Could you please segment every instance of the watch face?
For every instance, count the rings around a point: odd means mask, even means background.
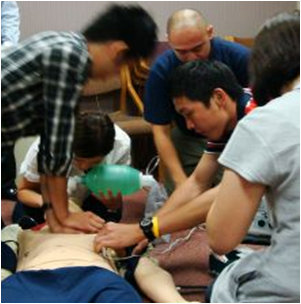
[[[145,236],[149,241],[153,241],[155,238],[154,233],[153,235],[152,228],[153,224],[152,222],[152,218],[143,218],[141,222],[140,223],[140,227],[142,230]]]
[[[141,222],[141,226],[146,227],[150,226],[152,224],[152,220],[149,218],[144,218]]]

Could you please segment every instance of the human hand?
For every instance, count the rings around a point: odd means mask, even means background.
[[[111,222],[109,222],[100,230],[94,240],[94,247],[96,252],[98,252],[104,247],[109,247],[114,249],[118,249],[128,247],[138,243],[145,238],[143,233],[138,224],[118,224]]]
[[[45,214],[47,223],[51,232],[54,233],[61,233],[68,234],[68,233],[72,234],[81,233],[81,231],[67,227],[65,227],[59,222],[54,213],[53,209],[48,209]]]
[[[48,209],[46,212],[46,220],[49,226],[51,232],[56,233],[97,233],[103,226],[105,222],[103,219],[97,216],[91,212],[80,212],[70,213],[61,223],[57,218],[54,213],[53,209]]]
[[[64,220],[63,219],[62,225],[67,228],[75,229],[85,233],[96,233],[101,229],[102,229],[105,223],[105,221],[101,218],[94,214],[94,213],[88,211],[86,212],[78,212],[70,213],[68,217]]]
[[[143,240],[136,245],[132,252],[133,256],[134,255],[142,254],[147,246],[148,246],[149,242],[147,239],[145,239]]]
[[[100,190],[99,195],[103,205],[107,207],[108,210],[110,210],[114,211],[120,209],[122,206],[122,195],[120,191],[118,192],[116,196],[114,196],[112,191],[110,190],[108,190],[106,195],[102,192]]]

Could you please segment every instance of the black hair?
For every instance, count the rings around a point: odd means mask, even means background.
[[[183,97],[183,96],[188,98],[192,101],[198,101],[204,103],[205,107],[210,107],[210,98],[212,97],[213,93],[216,88],[222,88],[235,102],[243,95],[243,89],[239,84],[233,72],[224,64],[217,61],[195,60],[184,64],[173,70],[169,78],[170,93],[172,98]]]
[[[157,27],[153,19],[144,9],[139,6],[129,6],[113,5],[105,12],[99,15],[83,32],[83,34],[89,42],[105,42],[117,40],[123,41],[128,45],[129,49],[127,54],[129,57],[134,59],[139,58],[145,58],[151,55],[155,47],[157,39]]]
[[[105,156],[113,149],[115,136],[115,130],[114,125],[109,116],[103,113],[87,113],[79,113],[76,118],[75,131],[73,146],[73,150],[74,154],[78,157],[86,158],[90,158],[100,156]]]
[[[255,100],[261,105],[265,104],[269,101],[281,95],[281,89],[295,79],[300,75],[300,18],[299,14],[282,13],[268,20],[263,26],[256,38],[252,51],[250,63],[250,69],[251,83]]]

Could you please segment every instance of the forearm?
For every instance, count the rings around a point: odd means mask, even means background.
[[[52,207],[55,216],[57,220],[62,224],[69,214],[68,209],[68,205],[67,184],[67,180],[65,177],[53,176],[47,176],[43,175],[41,179],[42,184],[41,185],[43,199],[44,203],[50,203]]]
[[[183,168],[177,153],[173,145],[168,142],[164,142],[166,143],[159,149],[158,150],[160,157],[160,159],[176,186],[180,184],[186,180],[187,176]]]
[[[208,213],[215,199],[218,192],[218,186],[209,190],[182,206],[181,207],[172,209],[169,213],[163,213],[159,211],[156,215],[158,218],[159,234],[162,235],[179,231],[192,228],[196,226],[205,222]],[[131,242],[125,244],[128,246],[142,241],[145,237],[141,229],[138,224],[134,224],[126,226],[130,227],[131,226],[129,235]],[[114,242],[110,243],[107,243],[106,246],[116,246]],[[117,242],[119,246],[125,239],[121,239]],[[110,232],[110,227],[107,232]]]
[[[148,258],[142,257],[139,261],[136,270],[134,274],[136,281],[143,292],[148,297],[156,303],[186,303],[185,299],[181,296],[177,290],[172,277],[168,272],[161,268]]]
[[[218,186],[209,190],[182,206],[174,209],[168,213],[163,215],[158,212],[158,219],[160,235],[171,233],[194,227],[205,222],[208,213],[218,192]]]
[[[219,190],[206,219],[207,227],[207,231],[209,244],[213,251],[219,254],[224,254],[234,249],[241,241],[247,232],[250,226],[265,190],[264,186],[260,184],[252,184],[231,170],[225,170],[222,182]]]
[[[24,205],[35,208],[39,208],[43,206],[43,201],[42,196],[41,194],[29,189],[23,189],[18,191],[18,200],[22,202]]]
[[[203,195],[195,199],[188,204],[169,213],[164,215],[158,213],[156,216],[158,217],[158,222],[159,234],[162,235],[193,227],[204,222],[208,211],[215,197],[217,191],[216,187]],[[102,247],[122,248],[134,245],[146,239],[146,238],[139,224],[118,224],[109,222],[99,233],[95,239],[95,249],[98,253]]]
[[[188,202],[192,201],[201,197],[204,192],[211,188],[212,182],[217,172],[219,167],[217,161],[217,155],[212,155],[204,154],[201,159],[198,165],[194,171],[186,181],[178,188],[176,190],[162,208],[159,210],[158,215],[164,216],[169,213],[178,208],[185,207]],[[186,210],[183,209],[183,212],[186,213]]]
[[[153,127],[154,133],[154,138],[155,144],[162,162],[176,185],[181,183],[186,180],[187,177],[184,171],[176,150],[170,136],[169,132],[168,127],[162,127],[163,131],[162,130],[158,131],[160,127],[155,126],[157,127]]]
[[[177,188],[163,206],[158,212],[158,215],[163,216],[164,216],[169,213],[176,209],[186,205],[189,201],[191,201],[196,198],[203,193],[204,189],[201,186],[197,181],[194,174],[192,174],[186,181]]]
[[[42,175],[41,181],[43,201],[51,204],[52,208],[46,210],[46,219],[51,231],[57,233],[78,233],[82,232],[89,233],[96,233],[99,229],[103,228],[104,220],[99,217],[91,212],[68,212],[68,198],[66,189],[67,187],[67,182],[65,177],[51,176],[46,176]]]

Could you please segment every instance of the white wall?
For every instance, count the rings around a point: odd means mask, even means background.
[[[115,1],[129,4],[134,3],[139,4],[146,8],[154,17],[160,29],[160,40],[165,40],[165,31],[166,21],[172,12],[184,8],[193,8],[202,12],[215,27],[217,34],[221,36],[228,35],[233,35],[243,37],[250,37],[255,35],[261,25],[266,19],[279,12],[284,11],[292,11],[297,7],[299,2],[295,1],[135,1]],[[21,14],[21,40],[37,32],[48,30],[81,30],[98,13],[106,8],[113,1],[18,1]]]

